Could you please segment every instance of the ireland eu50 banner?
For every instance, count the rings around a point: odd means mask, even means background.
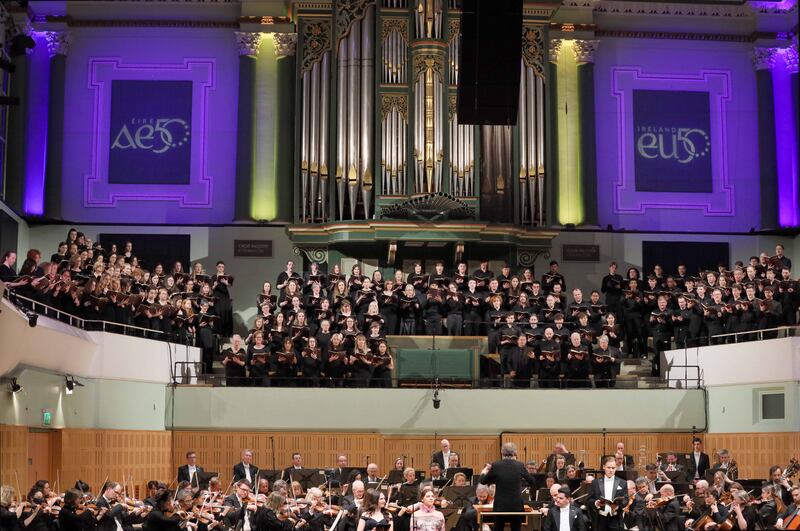
[[[646,90],[633,90],[633,109],[635,181],[637,191],[652,192],[675,192],[712,193],[712,177],[709,92]]]
[[[112,184],[190,184],[191,149],[192,81],[112,80],[110,142],[108,182]]]

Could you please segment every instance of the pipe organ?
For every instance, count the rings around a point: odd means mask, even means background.
[[[525,18],[521,39],[522,53],[518,124],[514,127],[460,124],[456,105],[461,42],[460,0],[320,0],[293,3],[301,42],[295,103],[299,137],[296,169],[296,218],[303,223],[382,218],[398,211],[391,206],[418,195],[446,193],[472,209],[478,219],[534,226],[546,225],[546,73],[544,56],[548,19]]]

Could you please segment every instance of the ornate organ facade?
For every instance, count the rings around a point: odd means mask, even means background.
[[[458,219],[491,221],[536,227],[547,226],[548,136],[547,27],[551,10],[525,6],[520,44],[522,51],[518,122],[516,126],[479,126],[459,123],[457,105],[461,35],[461,0],[334,0],[330,2],[297,2],[292,6],[299,34],[295,107],[296,112],[295,221],[306,224],[408,217],[409,210],[401,205],[430,204],[447,220],[449,212],[458,212]]]

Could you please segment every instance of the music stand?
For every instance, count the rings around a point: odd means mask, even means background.
[[[395,485],[404,482],[403,471],[399,470],[393,470],[388,473],[387,482],[391,485]]]
[[[399,494],[399,501],[401,506],[405,506],[418,501],[419,493],[419,485],[413,485],[403,484],[400,489]]]
[[[432,480],[430,481],[431,485],[435,488],[441,488],[450,483],[450,481],[446,479],[440,479],[438,480]]]
[[[257,474],[257,478],[263,478],[267,479],[271,487],[275,481],[281,479],[282,470],[265,470],[261,469]]]
[[[452,505],[455,509],[462,509],[471,504],[469,500],[470,497],[475,496],[475,486],[463,486],[457,487],[453,486],[449,486],[445,488],[444,487],[442,495],[449,502],[448,506]]]
[[[198,488],[202,490],[207,489],[210,479],[218,476],[218,472],[208,472],[205,471],[197,473],[198,484]]]
[[[357,475],[361,474],[362,476],[366,475],[366,467],[343,467],[340,477],[340,484],[344,485],[352,483],[355,479]]]
[[[445,478],[449,479],[453,478],[457,473],[461,473],[465,474],[467,481],[469,482],[473,476],[474,472],[472,468],[462,467],[456,467],[454,468],[449,468],[445,470]]]
[[[298,481],[301,485],[304,491],[306,491],[312,487],[318,487],[326,482],[323,470],[318,469],[302,468],[293,470],[290,473],[290,478],[294,481]]]
[[[663,473],[673,482],[686,482],[686,473],[683,471],[668,471]]]

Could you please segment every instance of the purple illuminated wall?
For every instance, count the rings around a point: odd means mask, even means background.
[[[49,57],[46,40],[43,34],[33,33],[36,44],[29,57],[28,104],[30,125],[26,131],[26,139],[27,149],[25,165],[26,182],[23,209],[25,214],[37,216],[43,214],[44,208],[44,181],[47,135],[49,79]]]
[[[79,222],[208,224],[229,223],[233,217],[236,134],[236,111],[238,87],[238,55],[231,30],[155,28],[81,28],[75,30],[67,64],[67,75],[64,148],[63,214],[66,219]],[[117,79],[162,80],[193,80],[192,139],[190,185],[114,184],[108,182],[109,115],[111,81]]]
[[[759,225],[757,117],[755,75],[748,46],[743,44],[658,40],[604,38],[599,46],[595,64],[598,176],[598,212],[600,225],[633,230],[693,232],[702,231],[746,231]],[[632,94],[634,90],[708,91],[710,97],[711,127],[712,193],[694,193],[638,192],[634,186]]]

